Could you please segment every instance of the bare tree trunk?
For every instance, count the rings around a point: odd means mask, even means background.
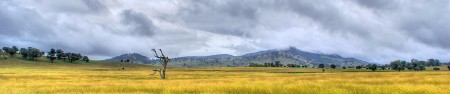
[[[164,66],[162,71],[161,74],[161,79],[165,79],[165,76],[166,66]]]

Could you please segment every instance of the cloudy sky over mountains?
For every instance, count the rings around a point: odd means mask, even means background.
[[[251,52],[272,49],[281,49],[293,46],[305,51],[328,54],[337,54],[347,57],[353,57],[371,62],[386,63],[391,60],[400,59],[410,60],[412,58],[422,59],[435,58],[445,61],[450,60],[450,0],[445,0],[0,0],[0,46],[36,47],[46,51],[52,48],[60,48],[69,52],[79,52],[97,59],[103,59],[126,53],[140,53],[147,56],[152,56],[150,48],[162,48],[172,57],[201,55],[224,54],[240,55]]]

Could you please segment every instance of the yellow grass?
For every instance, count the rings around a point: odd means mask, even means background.
[[[9,94],[38,93],[48,94],[49,93],[104,93],[108,94],[115,93],[168,93],[172,94],[189,93],[205,93],[224,94],[235,93],[239,94],[243,93],[264,94],[270,93],[281,94],[310,94],[314,93],[325,94],[349,94],[353,93],[362,94],[397,94],[401,93],[416,94],[436,93],[445,94],[450,94],[450,72],[446,69],[441,71],[407,72],[394,72],[390,71],[382,72],[358,72],[368,70],[345,69],[326,69],[326,73],[321,73],[321,69],[285,68],[250,68],[246,67],[224,68],[169,68],[167,75],[167,80],[160,80],[157,75],[151,75],[150,70],[155,67],[149,66],[132,65],[124,64],[109,65],[102,63],[84,64],[70,64],[58,62],[54,64],[43,62],[23,62],[19,61],[15,62],[0,60],[0,93]],[[124,66],[126,70],[118,70]]]

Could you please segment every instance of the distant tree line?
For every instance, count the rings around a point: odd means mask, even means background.
[[[79,60],[81,60],[87,63],[88,61],[89,63],[89,57],[87,56],[83,56],[79,53],[72,53],[68,52],[66,53],[61,49],[57,49],[56,51],[53,47],[52,50],[51,48],[47,55],[47,59],[49,59],[53,64],[53,61],[57,59],[58,60],[63,60],[65,63],[67,59],[68,62],[73,62]]]
[[[292,64],[288,64],[285,66],[289,67],[298,68],[307,68],[308,66],[309,65],[304,65]]]
[[[336,66],[338,65],[332,64],[331,63],[330,68],[334,69],[338,67]],[[319,63],[318,68],[325,68],[325,65],[324,64],[320,64]],[[345,68],[344,66],[343,68]]]
[[[392,70],[401,71],[406,69],[410,70],[419,71],[427,70],[426,69],[425,67],[427,66],[431,67],[435,66],[440,66],[443,64],[437,59],[428,59],[427,61],[423,61],[415,59],[413,59],[409,62],[402,60],[397,60],[390,62],[390,67]],[[436,67],[433,69],[436,70],[441,70]]]
[[[1,51],[4,59],[8,59],[4,55],[3,53],[6,53],[10,55],[10,57],[14,57],[17,55],[15,54],[20,54],[23,59],[36,60],[40,57],[45,55],[45,52],[41,51],[40,49],[31,47],[25,48],[19,48],[15,46],[11,46],[13,47],[3,47]],[[64,53],[64,51],[60,49],[56,50],[52,48],[47,54],[47,59],[49,59],[52,64],[54,60],[62,60],[65,62],[66,60],[70,62],[75,62],[73,61],[81,60],[87,62],[89,62],[89,57],[87,56],[83,56],[79,53]]]
[[[134,62],[129,59],[127,59],[125,60],[120,60],[120,62]]]
[[[299,67],[305,68],[309,66],[305,65],[291,64],[285,64],[287,65],[281,64],[281,63],[280,61],[276,61],[273,63],[265,63],[261,64],[255,63],[251,63],[250,62],[249,67],[286,67],[301,68]]]
[[[275,63],[263,63],[265,64],[251,63],[250,62],[249,67],[283,67],[283,64],[280,63],[280,61],[275,61]]]
[[[415,59],[413,59],[409,62],[402,60],[397,60],[393,61],[388,64],[381,65],[375,64],[360,65],[355,67],[356,66],[343,66],[342,69],[352,68],[361,69],[367,69],[372,71],[381,70],[391,70],[400,71],[404,70],[417,71],[422,71],[426,70],[426,67],[432,67],[434,66],[433,70],[439,70],[441,69],[435,66],[440,66],[444,65],[444,63],[442,63],[437,59],[429,59],[426,61],[422,61]],[[299,67],[305,68],[309,67],[306,65],[288,64],[285,66],[278,61],[273,62],[275,63],[265,63],[261,64],[255,63],[251,63],[250,62],[249,67],[294,67],[301,68]],[[338,67],[337,65],[333,64],[332,64],[328,67],[334,69]],[[317,68],[325,68],[325,64],[319,64]],[[445,65],[447,65],[447,67],[450,71],[450,67],[448,64],[450,64],[450,61],[449,63],[445,63]]]
[[[370,64],[363,66],[364,65],[356,66],[356,69],[359,69],[364,68],[369,69],[373,71],[378,70],[376,69],[386,70],[386,69],[390,70],[401,71],[405,70],[414,71],[422,71],[426,70],[426,67],[434,67],[433,70],[439,70],[441,69],[436,66],[440,66],[444,65],[437,59],[429,59],[426,61],[419,60],[415,59],[412,59],[410,62],[402,60],[397,60],[393,61],[388,64],[382,65]],[[450,71],[450,66],[448,66],[447,67]]]
[[[4,47],[2,48],[2,52],[7,53],[11,56],[9,57],[15,57],[17,53],[18,54],[22,55],[23,58],[28,59],[35,60],[39,57],[43,56],[44,54],[39,49],[31,47],[25,48],[21,48],[20,50],[15,46],[10,47],[12,48],[8,47]],[[4,55],[4,59],[8,59],[5,57]]]

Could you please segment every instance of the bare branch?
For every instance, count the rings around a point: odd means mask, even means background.
[[[153,69],[154,73],[150,75],[153,75],[157,73],[155,72],[161,72],[161,69],[157,70],[159,69],[154,69],[154,71]]]
[[[162,55],[162,57],[165,57],[161,49],[159,49]]]
[[[155,53],[155,57],[160,58],[157,53],[155,49],[153,49],[151,50]]]

